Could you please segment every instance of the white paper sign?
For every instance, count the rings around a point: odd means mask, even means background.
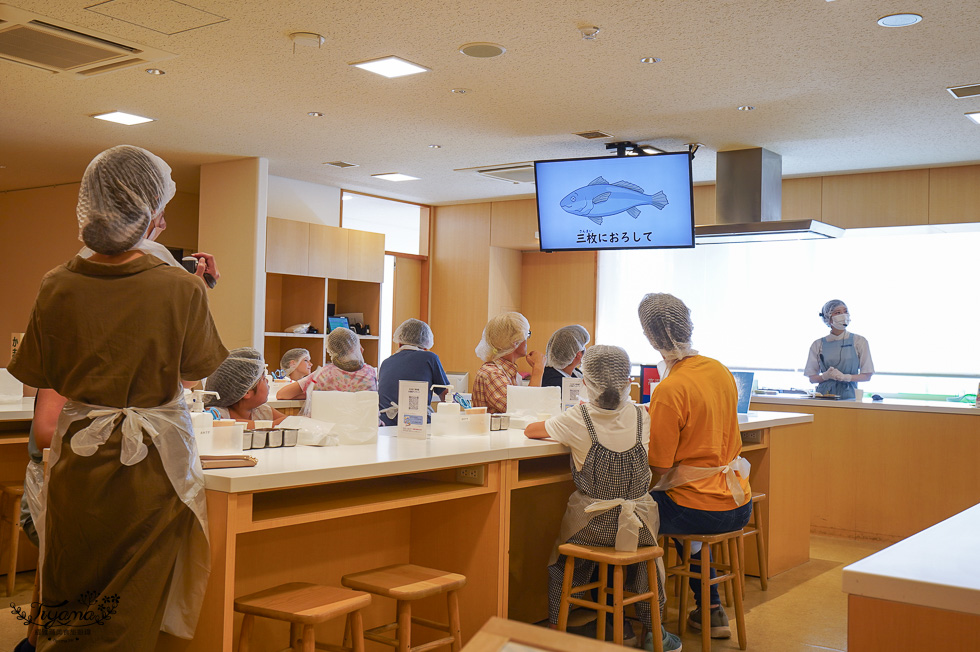
[[[562,407],[563,411],[575,406],[579,404],[579,399],[580,395],[584,390],[584,381],[580,378],[564,377],[562,380]]]
[[[397,431],[398,436],[420,439],[425,439],[428,409],[429,384],[424,381],[415,381],[399,380]]]

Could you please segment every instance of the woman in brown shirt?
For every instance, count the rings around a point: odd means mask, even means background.
[[[9,367],[11,373],[27,385],[52,389],[68,399],[52,443],[44,495],[46,510],[40,530],[42,547],[41,650],[154,650],[160,630],[184,638],[192,638],[209,570],[203,478],[180,381],[199,380],[212,372],[226,356],[210,315],[203,280],[135,250],[176,190],[167,164],[148,151],[124,145],[103,152],[89,164],[82,181],[77,210],[81,240],[96,253],[88,259],[77,257],[48,273],[42,281],[21,348]]]

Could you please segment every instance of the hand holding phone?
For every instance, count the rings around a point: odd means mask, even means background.
[[[209,288],[214,288],[219,277],[213,258],[210,254],[197,254],[192,256],[185,256],[181,261],[182,266],[191,273],[202,277]],[[213,268],[214,274],[209,273]]]

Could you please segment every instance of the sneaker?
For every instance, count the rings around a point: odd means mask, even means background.
[[[669,632],[662,628],[662,642],[664,652],[681,652],[682,648],[682,644],[678,636]],[[642,648],[651,652],[654,650],[653,643],[653,634],[648,631]]]
[[[726,613],[723,607],[719,606],[716,608],[712,608],[710,614],[710,634],[711,638],[725,639],[731,637],[731,631]],[[688,619],[688,625],[692,630],[701,631],[701,610],[698,608],[690,612]]]
[[[584,625],[577,627],[568,626],[566,631],[589,638],[596,638],[597,630],[597,621],[593,620]],[[639,640],[629,620],[624,620],[623,631],[623,646],[635,648],[639,642]],[[611,617],[607,617],[605,633],[605,641],[612,642],[614,637],[613,626],[611,621]]]

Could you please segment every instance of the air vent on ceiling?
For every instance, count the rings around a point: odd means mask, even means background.
[[[174,54],[141,45],[6,5],[0,4],[0,59],[52,72],[83,78],[172,58]]]
[[[342,161],[335,161],[331,162],[326,162],[322,164],[327,165],[343,169],[344,168],[358,167],[358,164],[351,163]]]
[[[533,164],[519,164],[521,165],[495,167],[491,168],[482,168],[477,170],[478,174],[487,177],[512,183],[534,183],[535,177]]]
[[[973,84],[946,88],[956,98],[960,99],[980,96],[980,84]]]
[[[609,138],[613,135],[596,130],[594,131],[590,131],[575,133],[575,135],[588,139],[598,139]]]

